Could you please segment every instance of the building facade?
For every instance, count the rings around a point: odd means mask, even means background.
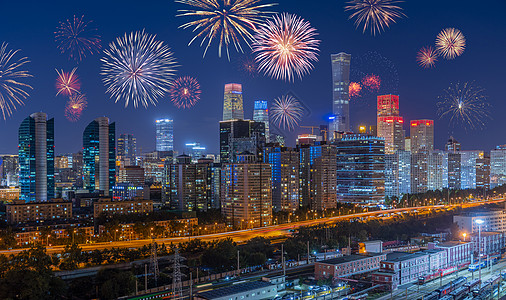
[[[52,199],[47,201],[39,202],[34,201],[26,202],[23,200],[15,201],[11,204],[6,205],[6,214],[8,223],[13,224],[31,222],[35,222],[47,220],[66,219],[72,218],[72,202],[67,202],[61,199]]]
[[[136,165],[137,148],[136,139],[133,134],[120,134],[117,143],[117,155],[119,159],[123,161],[128,165]]]
[[[139,199],[116,201],[109,198],[103,198],[93,203],[94,215],[95,219],[99,217],[103,213],[108,215],[123,214],[144,214],[149,213],[153,211],[153,201],[149,200]]]
[[[54,177],[54,119],[47,119],[47,115],[42,112],[32,114],[23,120],[19,128],[18,136],[19,140],[18,148],[19,170],[20,200],[27,202],[33,201],[38,202],[48,201],[54,197],[55,188]]]
[[[329,129],[332,134],[329,134],[329,138],[333,137],[333,132],[350,132],[349,107],[349,101],[350,65],[351,55],[342,52],[340,53],[331,55],[332,73],[332,87],[333,101],[332,105],[333,119],[330,124]]]
[[[237,156],[241,153],[246,151],[255,155],[258,161],[263,161],[262,157],[266,139],[265,134],[265,126],[263,122],[257,122],[249,120],[230,120],[228,121],[220,121],[220,163],[232,163],[237,161]]]
[[[264,154],[264,162],[271,165],[272,198],[273,210],[276,211],[294,211],[298,209],[300,205],[299,186],[299,151],[296,149],[276,146],[265,147]]]
[[[391,197],[400,197],[403,195],[411,192],[411,152],[403,150],[399,150],[394,154],[385,154],[385,195]]]
[[[404,121],[403,117],[399,116],[399,95],[382,95],[377,97],[377,136],[385,139],[385,154],[392,154],[399,150],[403,150],[405,141],[403,127]]]
[[[254,107],[253,120],[257,122],[263,122],[265,126],[265,131],[266,143],[270,143],[270,133],[269,126],[270,128],[269,115],[268,105],[267,101],[263,100],[258,100],[254,102]]]
[[[501,145],[490,151],[490,188],[494,188],[502,185],[506,183],[506,145]]]
[[[165,118],[163,119],[158,119],[155,121],[156,127],[156,151],[174,151],[174,140],[173,123],[172,119]]]
[[[417,153],[421,151],[430,151],[434,150],[434,120],[412,120],[410,124],[410,129],[411,151],[413,153]]]
[[[115,123],[109,123],[108,117],[100,117],[88,124],[83,133],[83,179],[84,188],[89,191],[98,191],[102,193],[106,196],[110,195],[113,187],[116,181],[116,162]]]
[[[244,120],[243,100],[242,89],[242,85],[235,83],[225,84],[224,93],[223,116],[222,121],[235,120],[235,119]]]
[[[358,274],[370,272],[380,269],[380,262],[386,259],[386,254],[380,254],[358,255],[348,255],[336,258],[315,262],[315,280],[326,279],[330,279],[337,280],[343,277],[347,277]]]
[[[502,210],[489,210],[487,211],[479,211],[469,212],[458,215],[453,216],[453,222],[457,224],[461,230],[468,234],[473,233],[477,233],[479,228],[478,224],[475,221],[479,219],[483,221],[481,228],[482,231],[506,232],[506,211]]]

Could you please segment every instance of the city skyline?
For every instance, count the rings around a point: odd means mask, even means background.
[[[128,10],[130,3],[118,7],[113,3],[103,5],[93,1],[75,6],[60,6],[57,11],[38,4],[23,9],[16,3],[6,4],[13,13],[0,21],[1,28],[10,29],[2,32],[3,40],[29,58],[28,68],[36,77],[28,80],[34,88],[30,98],[2,124],[0,153],[13,154],[17,152],[16,129],[24,118],[33,112],[42,111],[55,120],[55,154],[78,152],[81,147],[79,136],[87,123],[104,114],[117,124],[117,134],[128,132],[136,135],[138,146],[145,152],[155,150],[154,119],[167,117],[174,119],[174,146],[180,151],[188,141],[198,140],[211,152],[218,153],[218,121],[222,118],[223,85],[232,81],[243,84],[245,119],[253,119],[253,101],[273,99],[293,90],[311,111],[311,116],[303,119],[301,125],[318,125],[327,123],[326,119],[332,112],[332,87],[330,55],[341,52],[351,53],[351,73],[353,73],[354,60],[373,50],[394,62],[399,74],[398,92],[386,91],[400,96],[402,103],[402,114],[406,121],[404,131],[411,120],[432,118],[435,122],[435,148],[442,149],[451,134],[461,143],[463,150],[483,149],[488,151],[505,142],[500,139],[500,112],[504,104],[500,102],[501,90],[495,79],[505,62],[495,61],[493,57],[500,57],[500,46],[491,48],[480,43],[504,31],[503,20],[492,16],[504,10],[504,3],[492,3],[492,7],[476,7],[454,1],[446,3],[403,3],[404,12],[410,17],[402,19],[387,31],[374,37],[355,29],[339,3],[323,3],[318,7],[304,10],[297,2],[281,1],[275,10],[300,14],[318,30],[319,38],[324,41],[315,69],[301,81],[287,83],[260,76],[251,78],[237,70],[236,60],[242,56],[231,52],[231,62],[211,51],[203,59],[200,47],[194,45],[187,47],[189,32],[176,29],[182,21],[172,17],[181,6],[170,2],[164,3],[164,9],[155,9],[151,6],[139,6],[135,13]],[[193,109],[179,110],[173,106],[168,97],[161,99],[157,107],[134,109],[113,101],[105,94],[99,71],[101,54],[87,57],[78,66],[57,52],[54,41],[54,30],[59,22],[75,15],[83,14],[94,23],[103,39],[102,48],[126,32],[143,29],[167,43],[174,52],[180,64],[178,75],[196,74],[202,89],[202,98]],[[438,119],[436,112],[437,98],[451,83],[473,81],[484,88],[493,107],[491,120],[484,131],[474,130],[467,133],[461,129],[447,130],[448,119]],[[416,51],[427,44],[432,44],[436,34],[445,27],[458,27],[466,37],[468,44],[463,55],[453,60],[437,62],[435,69],[423,70],[415,62]],[[75,65],[88,99],[88,106],[77,123],[71,123],[64,118],[64,98],[54,96],[55,67],[70,71]],[[365,106],[350,104],[350,125],[354,131],[360,123],[374,124],[376,112],[373,100],[367,98]],[[286,140],[292,146],[298,133],[308,133],[308,129],[298,128]],[[98,4],[105,11],[113,6],[119,13],[113,16],[98,12]],[[318,12],[326,9],[334,11],[333,17],[318,18]],[[437,14],[443,14],[444,18],[423,19],[432,14],[434,5],[438,7]],[[127,25],[122,19],[133,14],[140,17]],[[342,28],[337,36],[333,36],[335,28]],[[34,21],[42,25],[34,28]],[[221,70],[215,77],[216,70]]]

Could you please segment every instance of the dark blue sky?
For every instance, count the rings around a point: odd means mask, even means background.
[[[55,153],[75,152],[82,148],[82,130],[92,119],[104,115],[116,122],[117,133],[133,133],[143,151],[152,151],[155,145],[154,120],[160,117],[171,117],[175,121],[175,148],[181,150],[185,142],[199,141],[212,152],[218,153],[218,122],[222,116],[223,84],[230,82],[243,83],[245,116],[251,118],[254,99],[270,100],[290,90],[296,93],[311,110],[311,115],[302,121],[301,125],[316,125],[324,123],[324,116],[331,112],[331,81],[330,54],[344,51],[352,54],[351,69],[354,57],[374,50],[393,62],[398,70],[401,114],[407,119],[436,118],[436,147],[441,148],[451,132],[461,142],[464,150],[481,149],[489,150],[497,145],[506,143],[505,128],[503,121],[506,108],[504,88],[506,64],[506,1],[496,0],[484,2],[456,0],[442,0],[408,1],[401,4],[407,16],[385,32],[375,37],[356,29],[343,9],[345,1],[339,0],[311,1],[287,0],[278,1],[275,11],[295,13],[309,21],[317,30],[322,41],[319,61],[310,75],[291,84],[262,77],[249,78],[240,72],[234,62],[238,56],[233,51],[231,63],[225,58],[218,58],[216,45],[211,47],[206,57],[202,58],[203,49],[197,45],[186,46],[192,35],[190,31],[176,28],[187,19],[175,17],[176,10],[184,7],[171,1],[89,0],[83,1],[1,1],[0,41],[8,42],[10,47],[18,49],[31,60],[28,68],[36,77],[30,80],[34,88],[25,106],[21,107],[6,121],[0,121],[0,153],[17,153],[17,127],[28,114],[41,110],[55,118]],[[135,109],[110,100],[101,81],[99,55],[89,57],[79,64],[78,73],[81,78],[82,90],[88,97],[88,107],[78,122],[72,124],[64,118],[65,98],[55,96],[54,82],[56,78],[55,68],[70,70],[75,65],[58,52],[54,40],[54,32],[59,20],[70,18],[75,14],[93,20],[103,40],[104,47],[115,38],[127,32],[145,29],[167,43],[173,50],[181,66],[177,75],[192,75],[200,81],[202,90],[201,101],[191,110],[177,110],[167,98],[161,100],[157,107]],[[436,112],[437,97],[451,82],[474,81],[485,89],[493,108],[492,119],[484,131],[466,131],[461,128],[449,130],[447,121],[437,119]],[[434,70],[424,70],[417,66],[415,59],[417,50],[425,45],[433,45],[435,37],[440,30],[447,27],[458,27],[466,37],[467,47],[463,55],[451,61],[440,60]],[[353,126],[365,122],[375,124],[375,103],[365,107],[351,107]],[[308,132],[302,128],[295,132]]]

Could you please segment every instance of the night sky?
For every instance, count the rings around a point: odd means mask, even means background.
[[[137,138],[137,145],[144,152],[155,150],[155,119],[165,117],[174,118],[175,149],[182,151],[185,142],[199,141],[213,153],[218,153],[219,121],[222,115],[223,85],[230,82],[242,83],[246,118],[252,118],[253,100],[265,99],[270,101],[292,90],[311,111],[311,115],[302,121],[300,125],[317,125],[325,123],[325,117],[330,114],[332,99],[330,54],[344,51],[352,55],[350,69],[354,69],[354,57],[374,51],[391,60],[397,70],[401,114],[406,120],[428,118],[435,119],[435,147],[441,149],[451,133],[462,144],[463,150],[489,150],[500,144],[506,144],[504,120],[506,105],[504,89],[506,62],[506,1],[498,0],[485,1],[442,0],[409,1],[399,4],[408,17],[399,20],[383,33],[374,37],[356,28],[344,10],[345,0],[312,1],[282,0],[271,10],[297,14],[309,21],[317,29],[321,43],[319,62],[315,64],[315,69],[301,81],[287,83],[260,76],[252,78],[238,70],[237,61],[240,56],[232,49],[231,62],[225,57],[219,58],[216,44],[211,46],[205,58],[199,44],[187,45],[192,36],[191,31],[177,28],[189,19],[175,16],[178,10],[186,7],[171,1],[89,0],[85,1],[1,1],[0,42],[8,42],[11,49],[18,49],[32,61],[27,67],[35,77],[28,81],[34,88],[29,99],[6,121],[0,120],[0,153],[17,153],[17,134],[19,123],[31,113],[42,110],[55,119],[55,150],[57,154],[78,151],[82,148],[82,131],[89,122],[98,116],[106,116],[116,123],[117,133],[133,133]],[[69,71],[76,65],[57,50],[53,34],[59,21],[71,18],[75,14],[92,20],[102,38],[102,47],[127,32],[144,29],[170,45],[180,65],[177,74],[195,76],[201,84],[202,94],[200,102],[193,108],[184,110],[175,108],[166,96],[156,107],[124,108],[124,103],[114,103],[105,92],[100,73],[100,55],[88,56],[78,66],[82,92],[87,94],[88,106],[77,123],[70,123],[64,116],[65,97],[55,97],[56,68]],[[492,107],[492,119],[485,130],[466,131],[462,128],[449,129],[447,120],[438,120],[436,112],[437,96],[453,82],[473,81],[485,89]],[[439,59],[434,69],[426,70],[418,66],[415,60],[417,51],[424,45],[433,45],[438,32],[447,27],[459,28],[466,37],[466,49],[463,55],[453,60]],[[372,98],[359,105],[351,105],[351,123],[355,129],[359,123],[375,124],[375,104]],[[294,145],[294,133],[308,133],[307,129],[298,128],[288,140],[288,145]]]

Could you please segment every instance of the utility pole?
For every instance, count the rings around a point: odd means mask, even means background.
[[[151,273],[153,277],[155,282],[155,286],[157,286],[157,281],[159,274],[159,269],[157,255],[157,246],[156,242],[153,241],[151,245],[150,264],[149,268]]]
[[[148,286],[147,271],[147,264],[145,264],[145,290],[147,293]]]
[[[191,300],[192,298],[192,294],[193,294],[192,290],[193,284],[192,272],[190,270],[190,288],[189,299]]]
[[[240,261],[239,250],[237,250],[237,275],[241,274],[240,273]]]
[[[307,264],[311,263],[310,262],[310,256],[309,245],[309,241],[307,241]]]
[[[182,258],[179,253],[179,248],[177,247],[176,246],[173,261],[173,277],[172,288],[174,299],[178,299],[182,298],[182,285],[181,276],[182,278],[181,269],[181,262]]]
[[[281,248],[282,255],[282,259],[283,275],[283,282],[285,281],[286,271],[285,265],[284,252],[284,244],[282,244],[282,250]]]

